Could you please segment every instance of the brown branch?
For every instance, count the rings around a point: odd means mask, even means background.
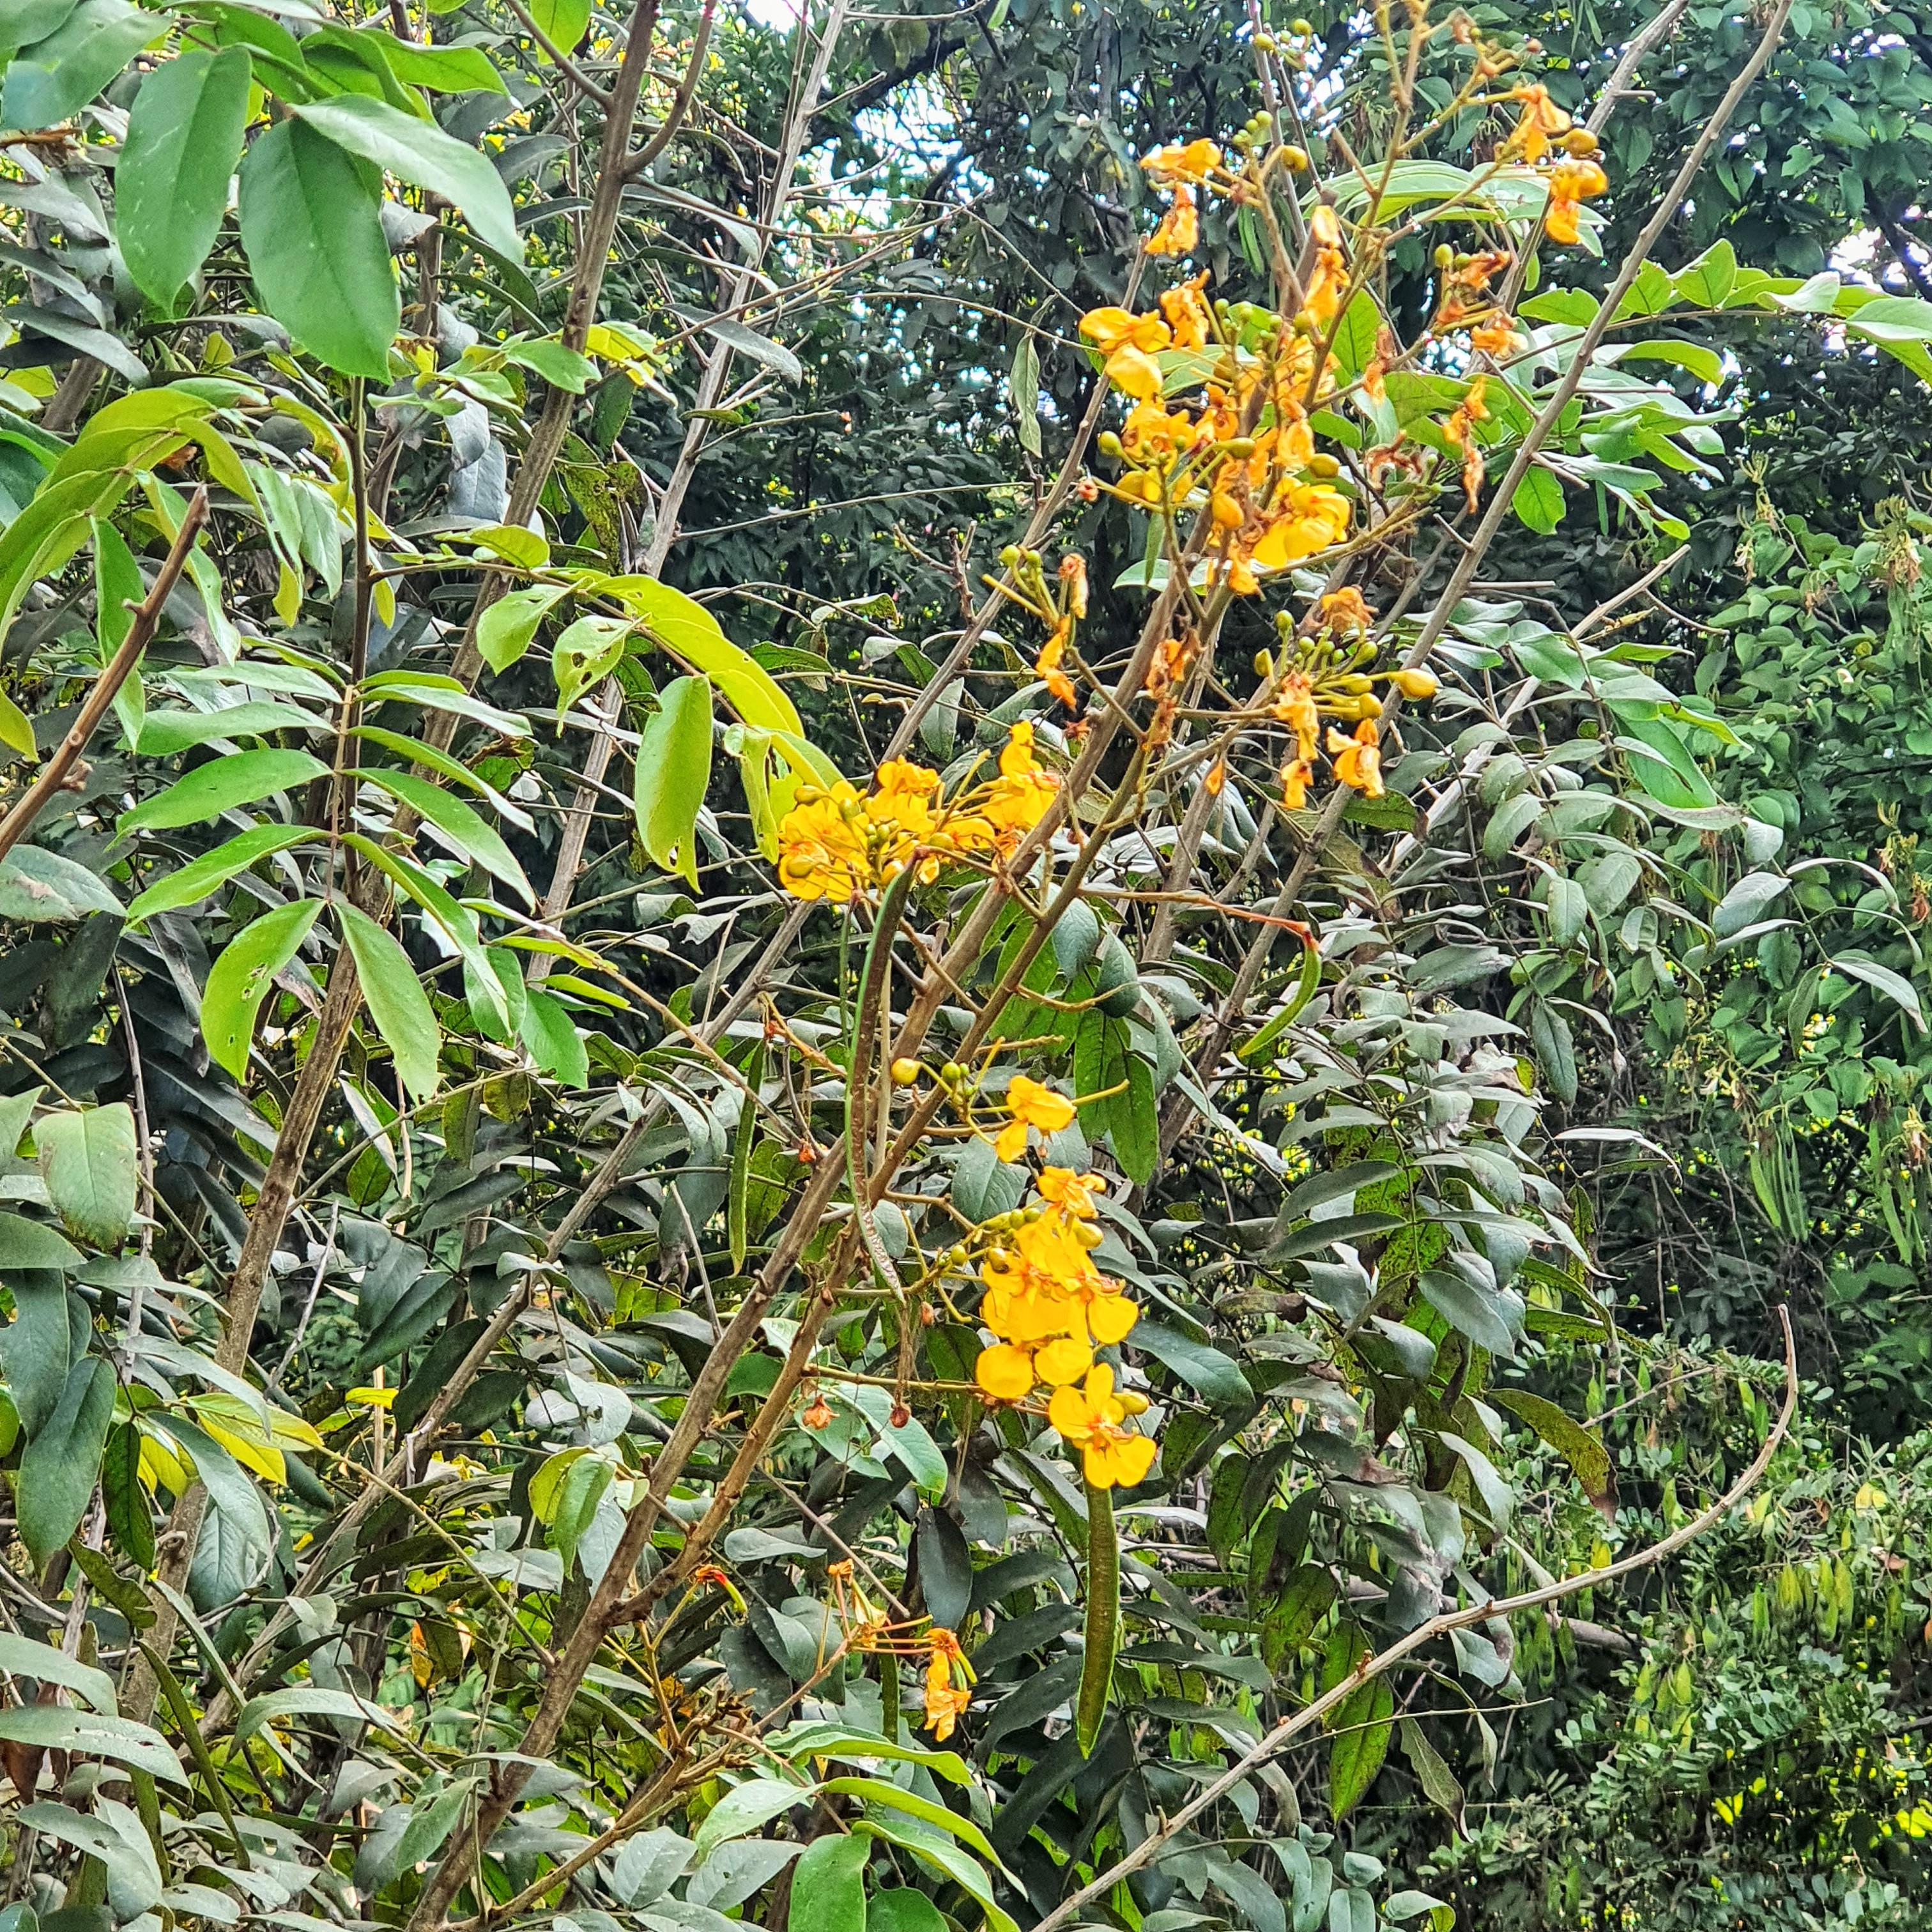
[[[1494,1598],[1433,1617],[1363,1662],[1331,1689],[1279,1723],[1223,1774],[1163,1822],[1160,1828],[1041,1918],[1034,1932],[1055,1932],[1092,1900],[1108,1894],[1126,1876],[1156,1860],[1178,1834],[1368,1681],[1385,1673],[1402,1660],[1452,1631],[1525,1610],[1544,1609],[1584,1589],[1598,1588],[1654,1565],[1683,1548],[1722,1519],[1760,1480],[1789,1430],[1799,1390],[1794,1336],[1788,1309],[1780,1307],[1785,1343],[1785,1388],[1781,1412],[1756,1456],[1732,1486],[1706,1510],[1654,1545],[1612,1564],[1508,1598]]]
[[[126,638],[83,702],[77,716],[29,789],[0,821],[0,861],[25,836],[56,793],[59,790],[152,638],[164,606],[182,572],[208,510],[205,485],[190,502],[176,538],[151,590],[136,610]]]

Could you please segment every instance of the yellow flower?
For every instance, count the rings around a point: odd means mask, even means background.
[[[1340,542],[1347,533],[1352,510],[1348,500],[1330,486],[1318,484],[1292,484],[1281,492],[1267,527],[1247,550],[1247,558],[1255,566],[1267,569],[1279,569],[1301,561]]]
[[[1524,104],[1522,112],[1506,145],[1521,154],[1532,164],[1538,161],[1548,147],[1550,136],[1566,134],[1572,125],[1570,116],[1552,101],[1545,86],[1530,83],[1515,88],[1510,98]]]
[[[1168,346],[1172,334],[1165,321],[1152,314],[1138,316],[1118,307],[1106,307],[1083,314],[1079,322],[1080,332],[1092,339],[1102,356],[1111,356],[1121,346],[1130,346],[1146,353]]]
[[[1005,1106],[1012,1118],[996,1141],[995,1150],[1001,1161],[1016,1162],[1024,1151],[1028,1126],[1037,1127],[1044,1136],[1059,1132],[1072,1123],[1077,1111],[1072,1100],[1022,1075],[1013,1078],[1007,1092]]]
[[[1044,643],[1035,662],[1034,668],[1052,696],[1070,711],[1078,708],[1078,692],[1070,678],[1061,668],[1063,657],[1072,626],[1071,618],[1063,620]]]
[[[1284,765],[1280,773],[1283,789],[1283,809],[1298,812],[1305,808],[1307,788],[1315,776],[1311,761],[1298,758]]]
[[[1022,720],[1010,728],[1008,744],[1001,751],[999,763],[1000,776],[988,788],[980,814],[994,832],[995,842],[1002,850],[1010,850],[1023,834],[1030,831],[1046,814],[1059,788],[1059,777],[1040,766],[1034,752],[1034,728],[1030,721]]]
[[[1372,799],[1383,796],[1384,789],[1381,774],[1378,730],[1372,720],[1364,719],[1350,739],[1333,730],[1329,733],[1329,745],[1336,780]]]
[[[1213,140],[1202,137],[1184,145],[1169,146],[1150,152],[1139,164],[1155,184],[1164,185],[1186,183],[1204,185],[1209,173],[1221,164],[1222,152]]]
[[[1106,1177],[1097,1174],[1078,1174],[1070,1169],[1050,1166],[1043,1169],[1038,1182],[1038,1191],[1045,1200],[1080,1220],[1094,1216],[1094,1197],[1106,1191]]]
[[[794,896],[806,900],[826,899],[843,904],[870,883],[871,872],[863,800],[850,782],[842,780],[831,793],[812,795],[794,806],[780,824],[778,873],[781,884]]]
[[[954,1631],[937,1626],[928,1633],[929,1656],[926,1672],[926,1714],[922,1725],[942,1742],[950,1736],[956,1720],[970,1707],[975,1676]]]
[[[1080,332],[1093,340],[1104,358],[1107,377],[1122,392],[1144,401],[1160,396],[1162,380],[1158,364],[1151,359],[1153,353],[1169,346],[1172,338],[1168,324],[1157,314],[1136,315],[1115,306],[1089,311],[1081,317]]]
[[[1549,178],[1549,196],[1544,226],[1553,241],[1574,244],[1580,238],[1578,203],[1606,193],[1609,185],[1606,174],[1595,160],[1587,158],[1565,158],[1551,171]]]
[[[1049,1421],[1069,1443],[1082,1449],[1087,1481],[1100,1489],[1136,1485],[1146,1476],[1156,1454],[1154,1440],[1122,1426],[1130,1411],[1129,1401],[1114,1392],[1112,1370],[1103,1364],[1092,1368],[1082,1388],[1065,1387],[1056,1391],[1049,1406]],[[1135,1398],[1134,1408],[1145,1408],[1144,1399]]]
[[[1027,1351],[1003,1342],[982,1350],[975,1366],[975,1379],[982,1391],[996,1401],[1012,1402],[1021,1401],[1031,1391],[1036,1381],[1031,1357]]]

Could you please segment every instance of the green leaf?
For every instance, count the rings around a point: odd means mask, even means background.
[[[135,1128],[132,1113],[125,1102],[47,1115],[35,1127],[39,1162],[50,1195],[69,1230],[104,1248],[117,1248],[134,1221],[138,1170]]]
[[[292,106],[294,115],[343,151],[411,184],[440,195],[459,208],[479,238],[499,254],[520,262],[524,251],[509,196],[498,172],[482,153],[445,134],[440,128],[380,100],[358,94],[340,94],[329,99]]]
[[[1330,1808],[1332,1818],[1339,1824],[1368,1791],[1385,1759],[1393,1732],[1394,1696],[1386,1677],[1378,1676],[1365,1683],[1342,1700],[1329,1715],[1328,1725],[1334,1734],[1330,1748]]]
[[[712,743],[711,686],[704,677],[685,676],[672,680],[660,694],[660,709],[645,724],[634,766],[634,808],[639,836],[652,861],[666,872],[680,873],[696,890],[698,884],[694,824],[709,785]]]
[[[0,1270],[70,1270],[81,1265],[82,1256],[54,1228],[16,1214],[0,1211]]]
[[[167,19],[126,4],[124,0],[83,0],[56,29],[16,55],[6,70],[4,97],[0,98],[0,120],[9,129],[31,131],[52,127],[73,118],[118,74],[134,55],[166,31]]]
[[[1492,1384],[1487,1391],[1488,1399],[1516,1415],[1568,1463],[1592,1504],[1602,1510],[1611,1504],[1614,1497],[1610,1456],[1600,1439],[1564,1413],[1556,1404],[1523,1389]]]
[[[369,35],[394,76],[404,84],[447,94],[487,92],[507,95],[507,86],[481,48],[470,46],[430,46],[399,39],[384,33]]]
[[[256,919],[232,939],[214,963],[206,984],[202,1004],[201,1030],[212,1059],[239,1082],[244,1082],[254,1030],[260,1007],[272,988],[274,977],[293,958],[321,910],[320,902],[304,898],[273,910]]]
[[[1426,1270],[1420,1277],[1421,1292],[1430,1304],[1454,1328],[1490,1353],[1506,1358],[1514,1354],[1514,1338],[1508,1324],[1487,1294],[1459,1274],[1445,1269]]]
[[[292,1717],[308,1716],[345,1718],[395,1732],[401,1728],[396,1713],[344,1690],[308,1684],[259,1695],[247,1701],[236,1720],[232,1742],[238,1748],[273,1722]]]
[[[244,47],[228,46],[217,52],[190,49],[164,62],[143,81],[130,115],[128,134],[115,174],[116,237],[129,272],[138,286],[156,303],[166,307],[200,268],[215,241],[227,208],[230,184],[241,153],[251,79],[250,58]]]
[[[123,837],[139,830],[167,829],[210,822],[225,812],[276,794],[290,791],[328,775],[329,767],[306,752],[262,748],[208,760],[122,815],[118,829]]]
[[[635,625],[627,620],[592,614],[576,620],[559,635],[553,647],[552,664],[558,694],[559,734],[562,730],[562,716],[583,693],[608,677],[621,659]]]
[[[1729,890],[1712,915],[1712,927],[1719,938],[1727,938],[1760,921],[1768,909],[1789,890],[1792,880],[1780,874],[1763,870],[1748,874]]]
[[[283,730],[313,732],[326,729],[326,721],[293,706],[267,700],[250,700],[210,712],[171,710],[150,713],[143,724],[139,748],[142,755],[165,758],[212,740],[256,736]]]
[[[1872,988],[1899,1006],[1922,1033],[1928,1030],[1916,988],[1907,978],[1859,951],[1840,951],[1829,961],[1832,970]]]
[[[692,1863],[700,1868],[713,1849],[728,1840],[749,1834],[788,1810],[810,1802],[818,1786],[760,1777],[728,1789],[705,1817],[694,1840]]]
[[[262,304],[303,346],[341,374],[386,380],[389,348],[400,326],[400,297],[380,217],[378,184],[364,166],[319,132],[297,119],[278,122],[254,141],[241,166],[240,215],[243,244]]]
[[[546,1075],[572,1088],[581,1090],[589,1086],[590,1070],[587,1048],[566,1007],[556,997],[535,986],[526,990],[524,1010],[517,1030],[536,1064]]]
[[[591,593],[614,598],[642,621],[658,644],[710,680],[745,724],[754,728],[802,738],[805,728],[791,700],[764,667],[728,638],[707,608],[684,593],[647,576],[628,575],[602,578],[585,587]]]
[[[22,1458],[17,1498],[19,1534],[39,1570],[75,1532],[92,1496],[115,1402],[116,1379],[112,1367],[100,1357],[88,1357],[71,1366],[54,1414],[30,1442]]]
[[[1152,1066],[1139,1052],[1130,1052],[1125,1056],[1126,1091],[1112,1097],[1108,1110],[1110,1138],[1124,1172],[1138,1185],[1144,1186],[1151,1178],[1159,1160],[1159,1116]]]
[[[15,1272],[20,1265],[10,1258],[16,1250],[7,1231],[0,1231],[0,1264],[8,1270],[15,1305],[14,1319],[0,1335],[0,1355],[20,1426],[30,1439],[44,1426],[58,1406],[71,1364],[74,1330],[64,1275],[41,1262],[26,1272]],[[80,1255],[49,1229],[46,1233],[79,1264]],[[32,1228],[38,1226],[10,1216],[9,1221]]]
[[[68,1655],[58,1648],[8,1631],[0,1634],[0,1669],[12,1675],[28,1676],[39,1683],[58,1684],[76,1692],[95,1712],[112,1714],[118,1710],[115,1682],[110,1674]]]
[[[1518,484],[1511,500],[1513,510],[1519,519],[1532,530],[1544,535],[1552,533],[1562,523],[1564,510],[1564,495],[1561,482],[1550,470],[1539,464],[1532,464]]]
[[[500,836],[474,808],[414,772],[400,769],[362,768],[351,776],[387,791],[414,810],[419,817],[446,835],[460,856],[478,865],[515,891],[527,905],[535,906],[535,897],[524,871]]]
[[[478,621],[477,640],[479,653],[493,672],[500,673],[519,660],[526,652],[544,614],[567,593],[563,586],[533,585],[508,592],[490,605]]]
[[[1465,1795],[1459,1780],[1415,1720],[1406,1717],[1400,1721],[1400,1737],[1402,1747],[1426,1797],[1448,1816],[1457,1835],[1462,1834]]]
[[[1113,1672],[1119,1647],[1120,1614],[1120,1552],[1111,1489],[1097,1487],[1090,1481],[1084,1486],[1088,1515],[1088,1555],[1082,1672],[1076,1703],[1076,1734],[1082,1756],[1090,1756],[1100,1735],[1112,1694]]]
[[[1132,1330],[1132,1346],[1150,1354],[1174,1373],[1189,1390],[1216,1406],[1251,1403],[1253,1392],[1236,1362],[1221,1351],[1194,1340],[1174,1328],[1143,1319]]]
[[[118,917],[128,916],[110,888],[93,872],[71,860],[41,848],[20,844],[0,866],[0,920],[70,921],[99,913]]]
[[[867,1922],[868,1932],[948,1932],[947,1922],[928,1897],[910,1886],[898,1886],[875,1892],[870,1900]]]
[[[892,1741],[838,1721],[810,1720],[796,1724],[769,1741],[774,1749],[793,1762],[808,1757],[849,1761],[880,1759],[917,1763],[955,1784],[967,1784],[971,1774],[963,1760],[955,1752]]]
[[[126,916],[132,924],[156,913],[194,904],[208,897],[226,881],[274,852],[323,836],[313,828],[267,824],[242,833],[160,880],[138,896],[127,909]]]
[[[550,43],[568,55],[582,38],[590,18],[591,0],[529,0],[528,13]],[[547,62],[550,56],[539,52],[539,58]]]
[[[156,1562],[156,1543],[148,1495],[139,1477],[140,1438],[132,1423],[122,1423],[111,1430],[103,1458],[102,1483],[109,1532],[117,1550],[143,1572],[152,1571]]]
[[[793,1869],[787,1932],[866,1932],[867,1916],[863,1876],[873,1850],[869,1839],[854,1835],[832,1834],[816,1838],[807,1846]]]
[[[574,394],[583,394],[599,374],[596,362],[555,339],[541,338],[506,345],[503,352],[508,362],[532,371],[549,386]]]
[[[1042,455],[1042,445],[1038,412],[1038,396],[1040,382],[1038,352],[1035,335],[1030,329],[1022,336],[1014,352],[1010,380],[1010,388],[1018,439],[1023,449],[1036,458]]]
[[[339,908],[344,941],[354,960],[371,1018],[394,1058],[396,1070],[406,1088],[418,1100],[427,1099],[437,1087],[440,1034],[434,1013],[414,967],[395,938],[361,911],[345,903]]]
[[[50,1705],[0,1709],[0,1738],[82,1755],[109,1758],[185,1789],[188,1784],[179,1762],[160,1734],[147,1726],[107,1714],[86,1712]]]

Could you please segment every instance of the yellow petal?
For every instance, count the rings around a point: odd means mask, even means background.
[[[1040,1378],[1057,1387],[1076,1382],[1087,1374],[1092,1364],[1091,1350],[1082,1342],[1072,1337],[1062,1337],[1040,1350],[1034,1358],[1033,1366]]]
[[[1027,1125],[1024,1120],[1016,1118],[1002,1130],[994,1143],[996,1155],[1004,1162],[1015,1162],[1020,1160],[1025,1151]]]
[[[1087,1324],[1094,1343],[1100,1346],[1123,1341],[1134,1327],[1138,1318],[1138,1307],[1124,1294],[1107,1294],[1094,1298],[1087,1308]]]
[[[975,1380],[982,1390],[997,1400],[1012,1402],[1023,1400],[1031,1390],[1035,1379],[1032,1360],[1025,1351],[1002,1342],[982,1350],[975,1366]]]

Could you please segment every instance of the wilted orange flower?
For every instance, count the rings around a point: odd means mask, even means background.
[[[971,1703],[975,1675],[954,1632],[937,1626],[928,1633],[929,1654],[926,1676],[926,1711],[922,1726],[932,1732],[936,1742],[943,1742],[952,1735],[957,1718],[964,1714]]]
[[[1538,82],[1520,86],[1513,90],[1510,98],[1522,104],[1522,111],[1506,146],[1533,165],[1541,159],[1552,138],[1569,131],[1572,118],[1552,100],[1545,86]]]
[[[1305,807],[1308,786],[1312,782],[1314,774],[1312,764],[1307,759],[1295,759],[1282,766],[1280,775],[1283,791],[1283,808],[1290,811],[1300,811]]]
[[[1318,605],[1322,628],[1335,634],[1366,634],[1371,628],[1374,617],[1358,588],[1351,585],[1323,596]]]
[[[1155,256],[1179,256],[1191,253],[1199,242],[1198,212],[1192,188],[1183,184],[1174,190],[1174,200],[1145,245],[1148,255]]]
[[[1204,346],[1212,338],[1212,316],[1202,292],[1208,278],[1205,271],[1179,286],[1160,295],[1160,309],[1172,333],[1172,346],[1183,350]]]
[[[1084,557],[1072,552],[1062,556],[1057,572],[1064,590],[1066,611],[1075,619],[1084,619],[1087,614],[1088,605],[1088,580]]]

